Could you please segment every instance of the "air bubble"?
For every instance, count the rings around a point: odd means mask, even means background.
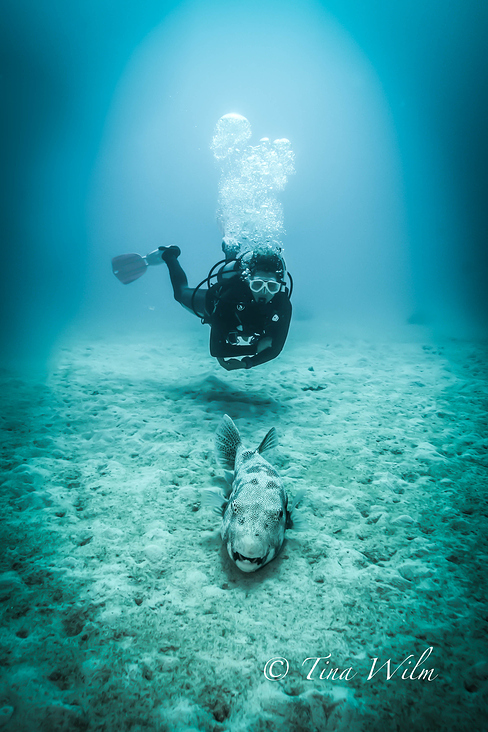
[[[257,146],[247,144],[251,136],[251,126],[246,118],[237,114],[227,114],[218,121],[211,145],[213,153],[221,168],[217,217],[218,224],[223,235],[223,248],[227,258],[234,258],[247,252],[281,252],[283,247],[281,239],[285,233],[282,206],[277,197],[277,192],[284,189],[288,176],[294,173],[294,156],[290,141],[285,138],[270,143],[269,138],[262,138]]]

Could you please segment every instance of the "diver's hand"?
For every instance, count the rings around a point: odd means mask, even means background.
[[[231,358],[226,360],[219,358],[218,360],[221,366],[227,370],[246,369],[246,364],[245,362],[235,358]]]
[[[256,349],[256,353],[260,353],[268,348],[272,346],[272,338],[268,337],[264,337],[266,338],[261,338],[258,343]]]

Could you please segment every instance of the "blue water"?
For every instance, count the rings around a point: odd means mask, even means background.
[[[394,318],[402,322],[412,316],[442,323],[448,329],[486,325],[486,113],[487,109],[486,8],[479,2],[423,3],[376,3],[373,9],[353,1],[320,3],[165,3],[125,4],[123,13],[117,3],[4,3],[3,57],[4,131],[4,266],[8,275],[1,295],[6,351],[44,357],[61,331],[79,315],[111,325],[128,297],[106,278],[106,262],[115,254],[152,248],[162,242],[177,242],[185,248],[194,279],[210,268],[221,250],[215,216],[218,173],[208,149],[219,116],[233,110],[250,118],[256,137],[291,139],[299,172],[284,194],[288,256],[297,280],[296,306],[305,316]],[[131,298],[126,318],[138,308]],[[136,325],[148,314],[145,307]]]
[[[7,508],[0,575],[6,671],[0,680],[0,720],[7,730],[226,729],[322,729],[328,716],[334,729],[384,729],[479,729],[486,707],[486,650],[482,645],[486,608],[482,581],[486,460],[487,199],[488,6],[475,0],[386,2],[269,0],[124,3],[5,0],[2,10],[2,224],[1,353],[4,504]],[[174,301],[165,265],[124,287],[112,275],[110,258],[126,252],[145,254],[162,245],[177,244],[191,285],[199,283],[222,255],[221,170],[210,147],[216,124],[228,112],[246,116],[253,132],[248,144],[289,139],[296,171],[276,194],[274,230],[294,280],[292,327],[281,357],[248,373],[226,374],[208,354],[208,330]],[[212,458],[214,428],[225,411],[238,421],[248,441],[275,425],[284,438],[277,466],[308,491],[311,527],[303,540],[293,539],[285,557],[252,582],[230,574],[212,536],[211,514],[200,514],[200,487],[221,481]],[[267,654],[300,659],[327,651],[317,639],[325,622],[337,661],[365,670],[376,652],[386,661],[433,645],[442,680],[417,687],[408,681],[329,687],[327,701],[312,694],[299,672],[278,687],[262,677]],[[279,618],[281,633],[266,627],[267,618]],[[460,663],[447,659],[451,637]],[[192,566],[191,546],[197,546],[200,566]],[[310,617],[303,594],[312,593]]]

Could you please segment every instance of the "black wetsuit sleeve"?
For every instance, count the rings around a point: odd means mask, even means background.
[[[281,317],[274,327],[271,336],[272,341],[270,346],[262,351],[253,356],[247,356],[243,359],[247,369],[263,364],[277,357],[283,349],[288,333],[292,311],[292,307],[288,298],[284,300],[280,315]]]

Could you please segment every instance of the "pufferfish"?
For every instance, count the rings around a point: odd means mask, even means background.
[[[216,434],[216,446],[217,456],[224,470],[232,473],[231,487],[226,496],[214,490],[207,490],[204,503],[213,506],[222,517],[221,536],[231,559],[240,570],[247,573],[256,571],[272,560],[278,553],[283,543],[286,529],[303,529],[303,522],[296,509],[306,491],[300,491],[295,498],[292,507],[288,508],[288,496],[276,469],[261,455],[278,444],[275,427],[270,429],[256,450],[247,449],[243,446],[238,429],[228,415],[224,415]]]

